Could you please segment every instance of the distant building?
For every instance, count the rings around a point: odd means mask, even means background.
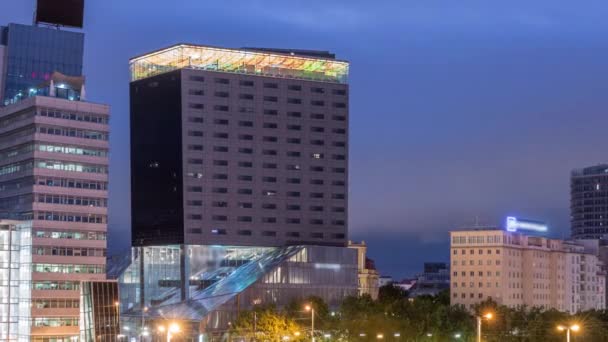
[[[412,288],[416,285],[417,279],[403,279],[403,280],[393,283],[393,285],[402,289],[409,292]]]
[[[367,246],[365,242],[355,243],[349,240],[349,248],[357,249],[359,295],[369,294],[373,300],[377,299],[379,287],[379,274],[372,259],[367,258]]]
[[[511,232],[496,228],[478,228],[451,232],[451,303],[469,307],[490,298],[503,305],[510,307],[526,306],[557,310],[572,313],[593,309],[602,310],[606,307],[605,286],[606,276],[602,269],[602,264],[593,251],[587,250],[582,243],[525,235],[518,232]]]
[[[382,287],[388,285],[395,283],[394,282],[393,278],[390,276],[380,276],[378,282],[379,287]]]
[[[571,174],[571,228],[572,238],[579,239],[598,239],[608,234],[608,163],[594,166],[573,170]]]
[[[410,289],[409,294],[410,297],[414,297],[424,295],[429,295],[434,296],[445,290],[450,289],[450,268],[449,264],[443,263],[424,263],[424,271],[422,274],[418,275],[414,286]]]

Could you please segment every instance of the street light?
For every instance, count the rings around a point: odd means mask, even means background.
[[[570,326],[565,326],[561,325],[557,326],[557,329],[560,331],[566,331],[566,341],[569,342],[570,342],[570,337],[571,331],[576,332],[577,332],[580,330],[580,326],[578,324],[574,324]]]
[[[454,334],[454,338],[457,339],[459,339],[463,336],[459,333],[455,333],[457,334]]]
[[[385,336],[381,333],[377,334],[376,338],[379,339],[383,339],[384,337]]]
[[[312,342],[315,342],[315,338],[314,333],[315,333],[314,328],[314,322],[315,316],[314,311],[314,307],[311,306],[313,305],[306,305],[305,308],[306,311],[311,311],[311,338]]]
[[[481,342],[481,333],[482,319],[485,319],[490,320],[493,318],[493,314],[491,313],[487,313],[482,316],[477,316],[477,342]]]

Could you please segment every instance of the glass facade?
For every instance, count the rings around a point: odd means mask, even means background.
[[[112,342],[117,340],[117,337],[120,333],[118,295],[118,284],[114,281],[88,281],[81,284],[80,317],[81,323],[80,337],[82,342]]]
[[[0,341],[29,341],[29,334],[31,295],[31,235],[31,222],[0,221]]]
[[[188,333],[195,339],[201,334],[211,334],[227,329],[229,322],[234,319],[238,310],[247,309],[255,305],[272,305],[283,306],[289,304],[292,300],[313,295],[320,296],[331,306],[337,306],[345,296],[357,294],[357,267],[356,250],[340,247],[312,246],[256,247],[186,245],[133,248],[132,263],[119,278],[123,332],[128,331],[131,338],[138,337],[148,329],[169,320],[178,320],[191,327]]]
[[[6,27],[2,27],[1,44],[7,46],[6,57],[6,76],[3,101],[5,105],[16,102],[29,96],[32,91],[35,96],[35,90],[42,84],[50,80],[52,74],[56,71],[69,76],[82,76],[84,42],[84,34],[79,32],[66,31],[49,28],[17,24],[10,24]]]

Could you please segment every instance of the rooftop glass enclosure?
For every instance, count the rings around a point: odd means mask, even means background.
[[[197,339],[200,334],[211,334],[225,331],[230,321],[234,320],[238,310],[248,309],[256,305],[273,304],[279,306],[288,305],[292,300],[313,295],[322,297],[329,305],[337,306],[345,296],[357,294],[357,269],[356,250],[339,247],[309,246],[293,246],[272,248],[253,247],[185,245],[175,246],[133,248],[133,262],[119,278],[122,325],[136,338],[152,327],[171,321],[180,321],[189,326],[188,333]]]
[[[347,83],[349,68],[348,62],[331,59],[326,59],[247,50],[231,49],[194,45],[176,45],[169,48],[134,58],[130,61],[131,81],[146,78],[170,71],[183,68],[190,68],[224,72],[251,74],[263,76],[302,79],[338,83]]]

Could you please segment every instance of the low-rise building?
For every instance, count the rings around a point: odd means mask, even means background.
[[[531,236],[495,228],[476,228],[451,232],[451,305],[463,305],[469,308],[489,298],[502,305],[510,307],[537,307],[574,313],[594,309],[601,310],[605,308],[605,274],[602,270],[602,265],[597,256],[580,242],[560,240],[537,236]]]
[[[365,242],[355,243],[349,240],[349,248],[357,249],[358,271],[358,276],[359,296],[367,294],[374,300],[378,298],[379,286],[379,274],[375,267],[375,262],[367,257],[367,246]]]
[[[424,272],[418,275],[414,286],[410,289],[409,294],[410,297],[415,297],[423,295],[429,295],[434,296],[450,288],[450,265],[445,263],[430,262],[428,263],[424,263]]]

